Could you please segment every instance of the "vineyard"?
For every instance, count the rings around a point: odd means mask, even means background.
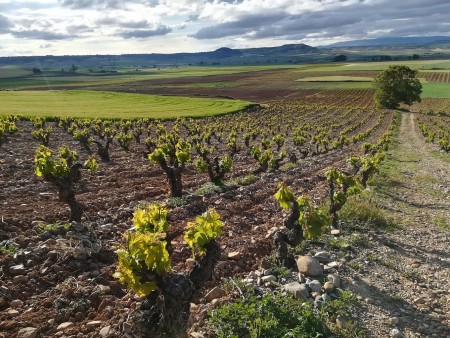
[[[350,154],[362,155],[364,145],[378,144],[392,124],[394,114],[390,111],[320,105],[293,99],[276,101],[248,112],[199,120],[182,119],[168,122],[149,120],[94,120],[63,118],[52,120],[36,118],[27,121],[13,115],[2,119],[2,163],[1,180],[2,220],[8,224],[1,239],[17,238],[2,247],[13,250],[17,246],[26,246],[38,237],[41,244],[26,254],[28,276],[15,276],[13,292],[27,298],[38,297],[41,310],[23,315],[37,318],[43,315],[57,317],[62,313],[51,306],[51,299],[67,299],[74,296],[73,283],[96,283],[110,286],[114,298],[124,295],[119,283],[112,278],[115,246],[123,232],[129,229],[133,210],[142,202],[163,203],[167,201],[170,212],[170,232],[173,247],[172,262],[175,271],[183,271],[190,254],[182,240],[184,223],[213,206],[225,224],[222,247],[227,252],[240,252],[241,261],[225,260],[215,274],[217,278],[231,277],[259,267],[260,259],[272,253],[272,240],[264,237],[267,230],[279,224],[282,218],[273,196],[280,182],[284,181],[295,191],[305,193],[316,201],[327,196],[324,169],[344,166]],[[60,145],[66,145],[83,161],[95,157],[98,162],[98,170],[83,174],[72,195],[76,194],[76,206],[83,206],[84,225],[90,229],[90,237],[80,238],[64,225],[65,220],[81,220],[81,215],[74,211],[70,201],[62,199],[52,188],[51,184],[59,174],[54,171],[60,162],[44,149],[57,151]],[[41,176],[35,175],[33,158],[40,163]],[[4,256],[2,265],[9,266],[12,256]],[[39,156],[34,154],[40,143],[44,147]],[[71,207],[70,218],[65,203]],[[7,330],[15,330],[5,322]],[[43,181],[39,176],[51,177]],[[25,284],[34,287],[24,289]],[[167,200],[167,194],[174,196]]]
[[[167,108],[178,98],[167,96],[161,106],[169,114],[158,119],[138,116],[124,117],[80,118],[67,113],[44,118],[38,111],[29,115],[0,115],[0,329],[0,337],[20,336],[27,328],[43,337],[187,337],[186,330],[193,337],[371,337],[394,335],[400,315],[409,316],[410,309],[405,305],[392,316],[394,324],[383,325],[362,310],[379,304],[366,295],[376,293],[363,274],[376,263],[403,276],[395,285],[428,285],[413,272],[382,258],[397,247],[388,241],[383,228],[395,228],[381,210],[387,210],[399,217],[413,217],[397,205],[412,188],[395,195],[409,183],[383,175],[394,168],[402,173],[421,159],[392,160],[392,150],[415,145],[424,152],[430,147],[442,157],[449,153],[449,103],[444,99],[426,99],[412,107],[414,114],[375,108],[372,89],[359,88],[330,90],[297,88],[295,80],[317,73],[265,70],[258,74],[220,74],[216,77],[202,78],[191,87],[192,78],[173,79],[149,80],[133,83],[133,91],[141,95],[166,93],[187,96],[219,97],[212,87],[234,80],[234,85],[225,86],[222,95],[262,103],[248,105],[243,101],[223,99],[233,113],[220,114],[220,107],[210,116],[204,113],[210,105],[206,99],[197,113],[174,119]],[[436,317],[427,317],[438,337],[447,335],[446,295],[436,290]],[[128,92],[132,85],[108,84],[90,88],[90,95],[103,95],[105,90]],[[412,337],[427,337],[426,330],[407,323],[401,318],[400,327]],[[301,270],[300,259],[310,259],[313,254],[321,272],[316,274]],[[446,196],[435,209],[444,212],[433,216],[445,230]],[[447,194],[445,164],[437,172],[445,178],[440,185],[433,180],[433,187]],[[336,72],[335,76],[374,76],[375,71]],[[422,138],[402,141],[398,135],[415,135],[416,129]],[[429,72],[431,82],[449,81],[435,73]],[[378,297],[381,308],[396,299]],[[358,299],[346,288],[363,293]],[[413,249],[408,249],[408,259],[413,260]],[[366,326],[358,324],[357,318],[364,318]],[[387,310],[379,310],[377,316],[386,315]],[[377,221],[375,228],[363,225]],[[241,86],[252,86],[245,94]],[[444,278],[447,264],[443,255]],[[416,304],[428,304],[425,298]]]

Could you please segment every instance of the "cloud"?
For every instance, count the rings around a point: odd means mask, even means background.
[[[62,7],[66,7],[72,9],[80,10],[85,9],[116,9],[125,8],[131,4],[143,4],[147,6],[153,7],[159,4],[158,0],[58,0]]]
[[[125,39],[129,39],[134,38],[140,39],[152,37],[157,36],[165,35],[171,32],[172,30],[170,27],[161,25],[153,29],[146,29],[130,30],[118,32],[117,34],[121,37]]]
[[[32,29],[33,30],[16,31],[12,31],[10,32],[14,37],[19,38],[27,39],[42,40],[47,40],[45,41],[54,40],[61,40],[72,39],[76,37],[75,35],[72,35],[47,31]]]
[[[123,18],[117,17],[104,17],[95,21],[95,24],[102,26],[117,26],[122,28],[137,29],[144,29],[149,27],[153,25],[149,21],[145,20],[133,21],[129,21]]]
[[[71,9],[76,9],[80,10],[83,9],[96,8],[105,9],[118,8],[122,6],[127,1],[113,0],[58,0],[62,7],[67,7]]]
[[[0,14],[0,34],[7,33],[8,33],[11,26],[11,24],[10,20],[6,17]]]
[[[269,39],[300,40],[309,36],[333,38],[357,38],[370,37],[373,31],[383,32],[387,35],[397,35],[450,34],[450,26],[445,16],[436,13],[450,13],[450,2],[442,0],[438,0],[432,3],[424,0],[415,0],[393,3],[386,0],[367,0],[363,1],[347,0],[326,0],[294,2],[281,0],[271,2],[252,0],[247,0],[241,3],[217,1],[206,6],[203,11],[196,19],[201,20],[212,19],[217,23],[199,29],[190,36],[199,40],[232,37],[246,40]]]

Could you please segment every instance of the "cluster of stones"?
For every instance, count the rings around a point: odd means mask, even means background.
[[[312,256],[299,256],[296,261],[298,270],[296,277],[296,281],[287,282],[286,278],[277,278],[271,269],[252,271],[243,282],[254,284],[261,286],[272,287],[270,286],[280,287],[280,291],[287,295],[289,294],[296,298],[300,298],[309,301],[320,309],[326,302],[339,298],[343,291],[340,276],[336,273],[332,273],[339,265],[339,263],[332,261],[330,255],[326,252],[319,252]]]

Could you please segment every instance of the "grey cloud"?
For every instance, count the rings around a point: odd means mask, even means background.
[[[197,39],[213,39],[231,36],[238,36],[250,39],[259,39],[266,38],[291,40],[299,40],[307,37],[311,34],[321,37],[334,38],[339,37],[360,39],[373,36],[369,33],[380,30],[389,30],[393,32],[381,34],[403,36],[440,34],[445,35],[450,34],[450,27],[447,23],[450,10],[450,3],[445,0],[438,0],[431,3],[427,0],[411,0],[407,2],[399,1],[394,3],[388,0],[378,1],[360,1],[356,4],[345,6],[325,6],[331,3],[344,3],[345,0],[334,0],[330,1],[320,0],[324,9],[306,12],[296,15],[289,14],[285,8],[280,8],[275,14],[259,13],[238,17],[235,21],[222,23],[202,28],[191,36]]]
[[[11,24],[10,20],[6,17],[0,14],[0,34],[7,33],[8,33],[11,26]]]
[[[100,8],[105,9],[110,8],[116,8],[120,7],[121,4],[126,2],[127,1],[113,0],[58,0],[58,2],[62,5],[60,6],[67,7],[73,9],[77,9]]]
[[[173,30],[169,27],[165,26],[160,26],[154,29],[146,29],[134,30],[118,32],[117,34],[123,38],[125,39],[129,39],[134,38],[141,39],[150,37],[157,36],[165,35],[171,32]]]
[[[7,1],[9,2],[4,2],[0,3],[0,12],[4,13],[9,12],[25,9],[37,10],[42,9],[54,7],[54,4],[44,3],[38,3],[27,1]]]
[[[34,30],[16,31],[12,31],[10,32],[14,37],[19,38],[31,39],[42,40],[62,40],[75,38],[77,36],[65,34],[52,32],[33,29]]]
[[[96,24],[101,25],[112,26],[116,26],[124,28],[137,29],[143,29],[148,27],[152,24],[145,20],[137,21],[125,21],[122,19],[114,17],[106,17],[100,19],[96,21]]]
[[[146,5],[150,7],[154,7],[159,4],[159,0],[58,0],[62,7],[67,7],[71,9],[112,9],[125,8],[129,4],[142,4]]]

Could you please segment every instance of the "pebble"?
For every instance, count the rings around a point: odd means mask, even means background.
[[[59,324],[57,328],[57,331],[63,331],[67,329],[68,328],[72,327],[75,324],[72,322],[64,322],[60,324]]]
[[[39,332],[39,329],[37,328],[31,327],[27,327],[19,330],[17,337],[18,338],[36,338]]]
[[[336,286],[334,287],[340,288],[342,285],[341,279],[339,275],[335,273],[332,273],[327,275],[327,280],[331,282]]]
[[[91,321],[86,324],[86,327],[87,329],[92,331],[94,329],[102,325],[103,323],[103,321],[96,320],[98,321]]]
[[[403,335],[398,329],[394,328],[395,329],[392,329],[390,333],[391,335],[391,337],[396,338],[400,338],[404,337]]]
[[[269,276],[263,276],[261,279],[262,282],[276,282],[277,280],[277,278],[276,277],[272,275],[267,275]]]
[[[394,326],[398,325],[399,321],[399,318],[397,317],[393,317],[389,319],[389,324]]]
[[[25,274],[26,270],[23,264],[18,264],[20,265],[15,265],[11,267],[10,268],[9,270],[12,275],[21,275]]]
[[[335,287],[335,286],[331,281],[330,283],[329,281],[325,283],[323,287],[325,292],[328,293],[330,293],[334,291]]]
[[[18,299],[11,301],[10,306],[13,310],[14,309],[22,308],[24,304],[23,301],[22,301]]]
[[[196,260],[192,258],[188,258],[187,260],[186,258],[186,264],[187,268],[192,269],[196,262]]]
[[[310,282],[309,285],[308,285],[312,292],[315,292],[320,293],[322,288],[322,286],[320,282],[316,280],[314,280]]]
[[[209,291],[205,297],[205,299],[208,303],[215,299],[223,297],[224,295],[225,294],[223,289],[217,286],[210,291]]]
[[[13,283],[16,284],[24,283],[28,282],[29,278],[27,276],[23,275],[18,275],[13,277]]]
[[[320,252],[318,252],[313,256],[321,263],[327,263],[331,262],[331,257],[329,253],[324,251]]]
[[[110,325],[109,325],[102,328],[99,333],[100,337],[107,338],[107,337],[111,337],[113,335],[114,331]]]
[[[236,252],[232,252],[228,253],[228,259],[233,260],[239,260],[241,257],[241,253],[237,251]]]
[[[283,289],[294,296],[294,298],[299,298],[308,299],[309,297],[309,292],[305,285],[303,285],[297,282],[293,282],[283,286]]]

